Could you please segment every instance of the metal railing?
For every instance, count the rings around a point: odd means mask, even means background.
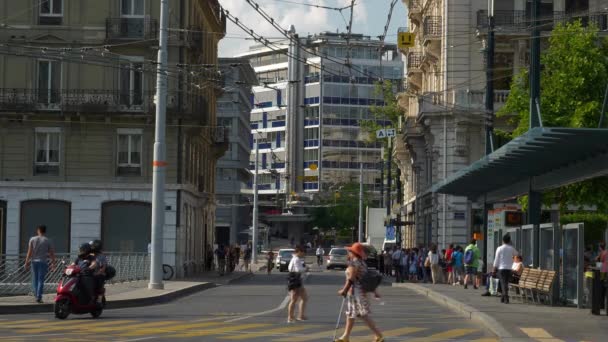
[[[7,296],[26,295],[32,293],[32,277],[30,268],[25,266],[25,254],[0,254],[0,296]],[[126,282],[149,279],[150,263],[149,257],[147,253],[106,253],[109,265],[113,266],[116,270],[116,276],[107,284]],[[57,254],[55,264],[50,267],[45,279],[44,293],[54,293],[65,268],[76,259],[76,254]]]
[[[437,38],[441,37],[442,31],[442,16],[429,16],[424,18],[423,25],[423,33],[424,39],[428,39]]]
[[[155,105],[154,101],[155,91],[131,91],[100,89],[60,89],[56,90],[21,88],[0,88],[0,112],[65,112],[99,114],[112,113],[144,114],[151,115],[155,113]],[[208,100],[202,96],[184,96],[175,91],[170,91],[168,95],[167,108],[170,114],[178,113],[182,115],[199,116],[208,111]],[[182,100],[180,104],[180,95]]]
[[[111,40],[153,40],[158,38],[158,23],[156,19],[143,18],[106,18],[106,39]]]
[[[595,24],[601,32],[608,30],[608,12],[604,11],[593,12],[591,11],[587,12],[567,13],[563,11],[541,12],[541,16],[535,25],[539,25],[541,30],[552,30],[556,24],[579,20],[582,22],[583,26],[587,26],[591,23]],[[501,11],[495,11],[494,16],[494,21],[498,32],[521,31],[528,30],[533,26],[531,13],[523,10],[514,10],[512,11],[505,10]],[[485,29],[488,27],[488,14],[487,10],[479,10],[477,13],[477,27]]]
[[[407,56],[407,63],[408,71],[410,71],[410,69],[419,69],[422,63],[423,55],[421,52],[409,52]]]

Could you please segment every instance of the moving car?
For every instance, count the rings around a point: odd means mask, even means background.
[[[378,253],[375,247],[370,244],[366,243],[363,243],[364,246],[367,254],[366,264],[368,268],[373,268],[377,269],[379,268],[379,264]]]
[[[348,254],[346,248],[332,248],[329,253],[327,259],[327,269],[333,269],[337,267],[342,268],[347,268]]]
[[[294,249],[280,249],[277,254],[276,261],[275,263],[277,268],[280,272],[286,272],[290,261],[295,251]]]

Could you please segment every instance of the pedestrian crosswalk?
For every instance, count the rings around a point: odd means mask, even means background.
[[[146,321],[133,319],[73,320],[60,321],[52,320],[0,320],[0,342],[15,341],[31,341],[33,336],[38,336],[37,341],[74,341],[83,340],[78,336],[94,335],[100,337],[99,341],[132,341],[157,339],[162,340],[180,340],[205,341],[209,340],[226,341],[253,341],[298,342],[330,341],[334,333],[333,326],[328,323],[311,322],[292,324],[265,322],[229,323],[219,318],[215,320],[197,321],[184,321],[170,320]],[[476,341],[490,342],[499,340],[488,337],[481,329],[446,329],[441,331],[429,325],[420,327],[406,326],[383,330],[387,341],[448,341],[458,339],[469,341]],[[354,327],[351,341],[356,342],[371,341],[370,332],[362,322]],[[78,327],[86,324],[86,335]]]

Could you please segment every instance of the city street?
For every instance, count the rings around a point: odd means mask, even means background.
[[[95,320],[87,316],[71,316],[65,321],[58,321],[50,314],[0,316],[0,341],[81,341],[89,338],[98,341],[168,341],[172,340],[205,341],[239,340],[244,341],[283,341],[287,342],[306,341],[331,341],[341,301],[336,293],[343,280],[343,271],[312,272],[305,282],[311,299],[307,312],[310,321],[287,325],[286,320],[286,303],[285,274],[274,273],[270,276],[259,274],[231,285],[217,287],[167,304],[139,308],[105,311],[100,319]],[[392,288],[388,285],[381,287],[382,300],[373,300],[373,316],[389,341],[498,341],[491,333],[479,326],[409,290]],[[358,321],[351,341],[371,341],[372,337],[362,323]],[[343,318],[339,334],[343,327]]]

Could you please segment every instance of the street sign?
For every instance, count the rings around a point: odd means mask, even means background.
[[[390,225],[388,226],[386,226],[386,235],[385,239],[388,240],[396,240],[396,231],[394,226]]]
[[[313,164],[315,163],[309,165],[309,169],[313,171],[317,170],[318,168],[317,164]]]
[[[376,135],[378,139],[387,138],[391,138],[396,136],[396,131],[394,128],[391,128],[387,129],[383,129],[377,130]]]
[[[398,32],[398,48],[401,49],[409,48],[414,47],[415,43],[414,44],[415,37],[415,33],[405,32]]]

